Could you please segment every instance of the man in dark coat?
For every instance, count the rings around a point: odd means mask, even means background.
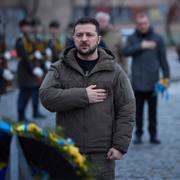
[[[149,124],[150,142],[152,143],[159,144],[160,142],[157,138],[157,117],[156,119],[157,113],[157,96],[154,92],[155,85],[159,79],[160,68],[162,70],[163,78],[168,81],[170,76],[169,68],[166,56],[166,52],[165,47],[163,40],[159,34],[155,33],[153,29],[150,25],[149,18],[144,14],[139,14],[136,19],[136,25],[137,27],[134,33],[128,38],[127,43],[123,50],[125,56],[132,56],[132,85],[135,93],[137,110],[136,113],[136,136],[135,143],[143,143],[141,138],[143,134],[143,110],[145,101],[149,102],[148,103],[149,113]]]

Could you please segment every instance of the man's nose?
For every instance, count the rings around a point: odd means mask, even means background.
[[[87,39],[87,35],[85,34],[83,34],[82,39],[84,41],[88,40]]]

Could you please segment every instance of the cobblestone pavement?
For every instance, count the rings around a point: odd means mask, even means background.
[[[159,133],[159,137],[162,142],[160,145],[152,145],[148,142],[149,138],[147,131],[147,123],[144,124],[144,130],[145,132],[143,141],[145,142],[141,145],[134,145],[132,142],[129,150],[127,155],[124,156],[123,160],[117,161],[116,165],[116,174],[117,180],[179,180],[180,178],[180,118],[180,112],[179,108],[180,102],[180,82],[171,85],[171,87],[169,90],[170,97],[169,100],[159,98],[158,124]],[[147,122],[146,113],[144,121]]]
[[[135,145],[132,143],[128,152],[121,161],[117,161],[116,166],[116,180],[180,180],[180,116],[180,112],[179,108],[180,104],[180,81],[176,81],[180,79],[180,63],[176,60],[176,56],[171,48],[168,52],[168,58],[170,65],[171,70],[172,78],[174,82],[169,89],[169,93],[170,97],[169,100],[164,99],[159,96],[159,105],[158,118],[159,122],[158,127],[159,133],[159,137],[162,142],[160,145],[153,145],[149,144],[149,138],[147,132],[147,121],[146,114],[145,112],[144,137],[144,143],[141,145]],[[0,117],[4,116],[8,116],[15,120],[17,119],[16,110],[16,102],[17,98],[18,90],[14,90],[1,97],[0,102]],[[46,110],[41,106],[41,111],[48,116],[45,120],[36,119],[38,120],[31,120],[43,127],[55,127],[55,114],[51,113]],[[31,106],[31,101],[28,106],[27,112],[28,118],[32,119],[31,118],[32,109]],[[12,70],[14,67],[12,64]]]

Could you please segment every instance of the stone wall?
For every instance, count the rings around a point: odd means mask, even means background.
[[[58,20],[60,22],[62,29],[65,29],[66,26],[71,19],[72,5],[70,1],[72,0],[39,0],[38,12],[37,12],[36,16],[37,16],[42,19],[43,24],[45,24],[45,26],[49,26],[48,25],[51,20]]]

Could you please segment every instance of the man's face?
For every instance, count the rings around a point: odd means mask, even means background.
[[[76,25],[73,37],[74,39],[75,46],[79,54],[81,54],[83,56],[87,56],[91,55],[96,51],[98,44],[100,40],[100,37],[96,31],[96,29],[95,25],[91,24],[80,24]]]
[[[148,17],[144,16],[145,17],[138,17],[136,21],[137,27],[138,30],[142,33],[147,33],[150,27],[150,23]]]
[[[106,30],[109,26],[110,25],[109,20],[105,17],[100,17],[96,20],[99,22],[101,30]]]
[[[21,31],[24,33],[31,33],[33,31],[32,26],[28,25],[25,25],[21,27]]]
[[[50,33],[53,37],[57,35],[59,32],[59,28],[54,27],[50,27],[49,31]]]

